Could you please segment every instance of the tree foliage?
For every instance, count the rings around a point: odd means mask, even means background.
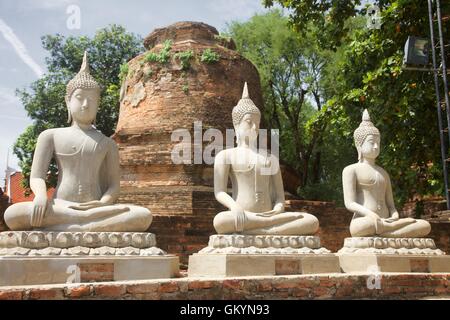
[[[289,14],[290,22],[298,32],[305,33],[313,26],[321,26],[321,33],[319,33],[317,39],[321,46],[336,49],[341,43],[341,39],[349,30],[345,24],[346,19],[353,16],[361,12],[357,7],[361,4],[361,0],[273,0],[263,0],[265,7],[271,7],[276,3],[289,10]]]
[[[276,1],[291,10],[290,22],[296,26],[298,31],[305,23],[320,24],[324,20],[335,21],[338,26],[344,26],[344,32],[335,35],[328,39],[330,43],[343,43],[334,49],[341,52],[342,56],[335,64],[336,73],[334,79],[336,86],[318,118],[327,118],[330,124],[328,129],[329,135],[344,137],[350,149],[352,140],[351,134],[360,122],[363,109],[368,108],[374,122],[382,133],[382,149],[379,162],[390,173],[397,202],[402,202],[415,196],[422,196],[432,194],[442,194],[443,181],[442,176],[434,84],[431,73],[406,70],[402,68],[403,48],[408,36],[429,37],[429,27],[427,1],[417,0],[371,1],[381,7],[382,24],[380,29],[367,29],[364,25],[351,31],[346,27],[359,18],[362,10],[357,8],[358,1],[315,1],[311,6],[309,1],[294,0],[290,1]],[[338,16],[331,14],[341,6],[346,9],[344,14]],[[443,6],[444,15],[449,14],[449,6]],[[445,34],[449,35],[448,22],[444,27]],[[266,1],[270,6],[274,1]]]
[[[23,182],[28,189],[28,186],[33,154],[38,135],[45,129],[67,126],[67,118],[68,112],[64,98],[67,83],[79,70],[82,62],[84,51],[88,51],[91,73],[102,87],[102,96],[96,123],[97,128],[107,135],[113,134],[119,113],[120,66],[143,51],[142,40],[139,36],[127,32],[122,26],[112,25],[106,28],[98,30],[92,38],[86,36],[76,37],[67,37],[57,34],[42,37],[42,45],[49,53],[46,62],[48,73],[42,78],[32,83],[28,89],[17,90],[17,93],[33,123],[17,140],[14,147],[14,152],[18,157],[20,166],[25,178]],[[52,163],[47,183],[55,187],[57,169],[56,164]]]

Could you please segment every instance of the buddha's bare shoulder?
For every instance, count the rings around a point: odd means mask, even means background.
[[[41,135],[45,134],[46,135],[57,136],[61,135],[65,135],[69,133],[73,130],[71,127],[62,127],[58,128],[48,129],[42,132]]]
[[[262,158],[266,159],[275,164],[280,164],[279,157],[272,153],[265,150],[264,151],[259,153],[259,154]]]
[[[355,163],[350,165],[349,165],[344,168],[343,171],[343,175],[345,175],[354,174],[356,171],[360,166],[360,164],[359,163]]]
[[[228,163],[231,154],[234,153],[236,148],[230,148],[228,149],[224,149],[219,152],[215,157],[215,163],[220,164],[224,164]]]
[[[108,137],[104,135],[99,131],[100,133],[104,138],[103,138],[105,142],[105,143],[108,147],[109,149],[118,150],[118,147],[115,141],[110,137]]]
[[[118,153],[118,148],[116,143],[112,138],[105,135],[99,130],[95,128],[94,132],[96,139],[102,146],[108,148],[106,149],[117,151]]]
[[[389,175],[387,171],[383,168],[379,166],[377,166],[377,170],[384,176],[388,178],[389,178]]]
[[[47,129],[40,133],[38,139],[42,141],[42,140],[46,140],[53,139],[53,138],[57,133],[59,129],[64,129],[62,128],[53,128],[51,129]]]

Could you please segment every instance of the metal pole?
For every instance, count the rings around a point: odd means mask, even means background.
[[[434,36],[434,32],[432,12],[432,0],[428,0],[428,10],[429,16],[430,34],[432,51],[433,69],[434,79],[436,95],[437,103],[437,113],[438,117],[439,131],[441,146],[441,154],[443,169],[445,190],[447,206],[447,210],[450,210],[450,198],[448,186],[448,168],[446,160],[446,147],[445,138],[443,132],[442,115],[440,99],[438,72],[436,58],[436,54]]]
[[[439,36],[441,54],[442,70],[442,76],[444,84],[444,89],[446,109],[447,121],[448,125],[446,126],[449,128],[448,132],[449,138],[450,140],[450,106],[448,86],[447,76],[446,59],[444,45],[443,33],[442,28],[442,21],[440,4],[440,0],[436,0],[436,7],[438,24]]]

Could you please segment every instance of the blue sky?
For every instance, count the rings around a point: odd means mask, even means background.
[[[156,28],[163,27],[178,21],[200,21],[212,25],[220,31],[225,29],[226,23],[234,20],[245,21],[256,13],[261,13],[266,11],[259,0],[168,0],[164,1],[148,0],[132,0],[126,1],[108,0],[0,0],[0,186],[2,188],[8,148],[11,148],[10,155],[10,166],[18,169],[18,161],[12,154],[12,146],[17,138],[31,122],[20,102],[15,95],[15,89],[20,88],[26,88],[45,71],[45,63],[46,51],[42,49],[40,39],[42,35],[59,33],[65,35],[93,35],[95,31],[112,23],[123,25],[127,30],[139,34],[144,37]],[[66,23],[70,16],[66,12],[70,5],[76,5],[80,8],[81,18],[81,28],[77,30],[69,30]]]

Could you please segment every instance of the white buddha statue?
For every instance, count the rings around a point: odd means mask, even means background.
[[[392,238],[412,238],[425,237],[431,230],[430,222],[423,220],[408,218],[400,219],[399,214],[395,207],[390,179],[388,173],[382,168],[374,163],[379,154],[380,150],[380,132],[373,124],[370,119],[368,111],[366,109],[363,114],[362,121],[359,127],[354,131],[354,139],[356,147],[358,151],[358,163],[348,166],[344,169],[342,174],[345,205],[348,210],[354,212],[350,227],[350,232],[353,237],[370,237],[374,236]]]
[[[101,89],[95,79],[91,76],[86,53],[85,54],[81,70],[67,85],[66,98],[70,127],[45,130],[39,136],[34,155],[30,179],[30,185],[35,197],[33,202],[16,203],[6,210],[4,217],[6,223],[11,230],[18,231],[38,230],[42,231],[125,232],[142,232],[147,230],[153,220],[149,209],[131,205],[115,205],[120,190],[119,157],[117,146],[113,140],[105,136],[93,126],[99,106]],[[58,183],[53,198],[48,200],[45,180],[52,157],[56,159],[58,167]]]
[[[299,212],[285,212],[284,207],[285,198],[282,178],[277,157],[269,156],[257,151],[257,140],[261,116],[260,112],[248,95],[247,83],[245,85],[242,98],[232,112],[233,125],[236,133],[237,147],[224,150],[217,154],[214,165],[214,187],[216,199],[230,210],[217,214],[214,220],[214,226],[218,234],[231,234],[235,233],[249,235],[312,235],[319,229],[319,223],[317,218],[307,213]],[[231,179],[233,191],[232,196],[227,193],[227,188],[229,177]]]

